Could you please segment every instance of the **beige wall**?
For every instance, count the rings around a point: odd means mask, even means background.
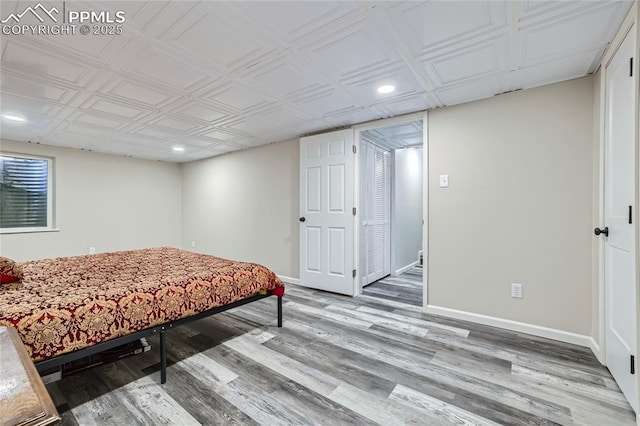
[[[181,222],[181,204],[180,165],[142,160],[65,148],[61,148],[6,140],[1,140],[0,150],[4,152],[30,154],[54,158],[55,226],[60,232],[47,232],[0,235],[0,254],[19,260],[87,254],[90,246],[96,247],[97,252],[103,252],[157,246],[180,246]]]
[[[433,111],[429,115],[429,305],[442,307],[548,327],[584,335],[591,334],[592,297],[591,256],[592,245],[593,77],[587,77],[570,81]],[[524,284],[524,299],[511,299],[510,288],[513,282]],[[449,174],[449,188],[442,189],[437,186],[440,174]]]
[[[197,244],[193,250],[232,259],[261,263],[281,275],[295,278],[299,276],[299,140],[295,139],[183,165],[182,174],[183,184],[183,248],[191,249],[192,240]]]

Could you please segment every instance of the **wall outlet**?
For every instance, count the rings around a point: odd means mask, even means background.
[[[449,176],[447,175],[440,175],[439,179],[440,187],[441,188],[447,188],[449,185]]]
[[[191,247],[194,248],[196,247],[196,242],[194,241],[191,242]]]
[[[89,254],[95,254],[96,252],[96,248],[94,247],[89,247]]]
[[[514,298],[522,299],[523,297],[523,285],[518,283],[512,283],[511,286],[511,297]]]

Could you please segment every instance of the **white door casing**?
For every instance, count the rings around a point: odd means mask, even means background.
[[[353,150],[354,130],[348,129],[339,131],[301,138],[300,143],[300,285],[304,286],[354,296],[354,291],[354,198],[354,155]]]
[[[635,110],[635,80],[631,75],[631,67],[630,63],[635,51],[635,25],[631,29],[605,69],[605,129],[604,162],[604,224],[608,229],[608,236],[604,238],[605,320],[605,347],[606,363],[616,381],[636,412],[638,411],[638,395],[636,378],[631,371],[634,367],[631,356],[637,356],[636,310],[635,229],[631,213],[634,209],[635,179],[635,140],[634,136]]]

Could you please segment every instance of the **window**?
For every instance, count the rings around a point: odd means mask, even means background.
[[[22,232],[47,230],[52,228],[51,176],[51,159],[0,154],[0,232]]]

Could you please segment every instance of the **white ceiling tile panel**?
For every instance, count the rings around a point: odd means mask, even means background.
[[[156,125],[176,131],[183,132],[191,132],[199,129],[201,127],[197,124],[191,123],[183,119],[176,118],[164,116],[159,118],[148,122]]]
[[[296,101],[304,105],[306,108],[316,112],[317,116],[321,116],[334,113],[335,111],[353,108],[355,107],[354,101],[352,95],[344,91],[333,88],[328,88],[317,94],[302,100]]]
[[[573,76],[575,78],[582,76],[589,72],[592,66],[593,58],[596,56],[600,57],[604,50],[602,49],[596,51],[592,51],[566,57],[551,63],[549,62],[525,68],[520,71],[523,79],[523,88],[530,88],[561,81]]]
[[[307,36],[314,37],[313,34],[347,18],[357,12],[355,2],[335,2],[331,1],[321,2],[301,2],[279,1],[270,1],[268,2],[232,2],[231,6],[237,13],[243,15],[254,24],[283,43],[292,43]]]
[[[330,95],[336,91],[335,85],[329,84],[324,85],[311,87],[307,90],[297,92],[293,95],[285,97],[285,100],[291,102],[306,103],[311,100],[320,98],[325,97]]]
[[[152,138],[157,141],[157,140],[161,140],[166,139],[173,137],[175,133],[169,130],[150,126],[143,126],[131,131],[133,134],[145,136]]]
[[[27,128],[23,126],[3,125],[0,129],[0,137],[9,139],[22,140],[26,141],[34,139],[36,133],[33,129]],[[0,144],[0,149],[2,148]]]
[[[175,34],[174,30],[184,25],[184,21],[193,19],[190,13],[194,10],[202,7],[201,2],[195,1],[152,1],[141,1],[145,5],[134,14],[128,13],[128,7],[124,7],[127,11],[127,18],[126,27],[132,29],[135,33],[139,34],[147,40],[155,42],[165,36]]]
[[[115,139],[132,146],[138,146],[148,148],[156,148],[161,141],[156,137],[146,136],[142,134],[132,131],[127,133],[115,133],[111,136]]]
[[[25,72],[29,75],[43,77],[52,77],[68,83],[81,84],[82,80],[91,71],[89,67],[79,61],[70,61],[68,58],[60,57],[49,52],[38,43],[25,43],[23,38],[19,42],[14,38],[10,38],[7,42],[2,54],[2,67],[11,66],[13,69]]]
[[[500,92],[491,81],[486,79],[482,80],[476,80],[472,82],[468,82],[457,85],[451,86],[448,88],[439,90],[437,94],[443,104],[449,106],[465,102],[466,99],[473,100],[481,99],[491,97]]]
[[[383,102],[397,96],[403,96],[421,94],[424,90],[410,71],[404,67],[395,66],[383,73],[376,71],[369,74],[363,74],[357,79],[351,79],[345,84],[349,92],[353,94],[355,99],[359,101],[359,105],[367,106],[379,102]],[[391,94],[381,94],[377,92],[377,88],[382,85],[392,85],[397,89]]]
[[[522,56],[524,65],[537,63],[552,58],[563,57],[567,54],[581,53],[586,50],[591,50],[595,47],[605,47],[615,32],[616,28],[612,28],[610,24],[623,10],[621,3],[612,3],[596,8],[592,7],[586,11],[582,10],[567,16],[563,19],[524,31],[522,42]]]
[[[545,0],[524,0],[518,3],[521,11],[522,20],[543,14],[550,11],[556,11],[556,14],[559,9],[569,7],[573,7],[578,1],[557,2],[553,2]]]
[[[207,133],[203,136],[205,136],[216,141],[223,142],[236,138],[237,138],[237,135],[221,130],[216,130]]]
[[[162,38],[172,42],[181,48],[227,70],[231,70],[245,64],[249,66],[253,60],[265,54],[269,50],[261,45],[261,40],[252,35],[252,31],[247,31],[242,22],[235,21],[232,15],[224,12],[225,5],[220,4],[218,10],[212,10],[205,6],[201,5],[195,7],[178,23],[173,25],[170,31]]]
[[[26,97],[36,100],[45,101],[52,101],[61,102],[70,95],[70,89],[61,86],[55,82],[38,79],[31,79],[5,71],[0,77],[0,90],[4,93],[9,93]]]
[[[292,96],[298,92],[308,90],[319,86],[318,82],[323,80],[322,76],[312,69],[303,69],[290,59],[285,57],[265,65],[260,69],[254,71],[246,78],[259,85],[275,96],[282,98],[286,96]]]
[[[81,37],[61,37],[60,35],[38,36],[38,40],[49,47],[57,48],[61,47],[74,52],[79,56],[87,58],[89,60],[109,63],[112,58],[121,51],[128,42],[132,39],[131,35],[124,34],[120,35],[97,35],[90,33],[89,35]]]
[[[134,107],[127,104],[105,99],[98,96],[94,96],[82,106],[85,109],[92,110],[134,120],[140,118],[148,112],[143,109]]]
[[[227,117],[226,113],[219,111],[212,107],[206,105],[195,103],[192,101],[175,110],[176,115],[179,115],[194,120],[200,120],[204,122],[211,123],[215,122]]]
[[[145,50],[126,70],[142,78],[146,78],[159,84],[163,84],[175,90],[187,91],[195,87],[200,84],[219,78],[219,76],[212,73],[208,73],[187,63],[183,62],[152,47]]]
[[[113,129],[122,126],[122,121],[115,120],[111,119],[107,119],[102,117],[91,114],[84,112],[86,113],[80,113],[73,117],[73,120],[87,125],[92,125],[105,127]]]
[[[97,126],[92,126],[77,122],[69,123],[65,129],[66,132],[70,132],[93,137],[98,136],[102,136],[109,132],[110,129]]]
[[[279,125],[287,125],[303,121],[312,117],[308,117],[303,114],[301,110],[293,108],[279,106],[267,112],[261,113],[260,118],[268,120],[273,122]]]
[[[426,64],[427,68],[441,85],[445,85],[454,84],[472,78],[480,78],[506,69],[507,64],[506,59],[508,50],[506,37],[501,37],[490,42],[465,48],[464,50],[448,54],[447,56],[434,59]]]
[[[241,150],[248,148],[248,147],[249,146],[238,143],[232,142],[228,142],[223,145],[225,145],[225,149],[228,152],[236,151]]]
[[[507,26],[505,2],[497,1],[428,1],[424,2],[402,2],[390,10],[390,15],[396,27],[403,36],[403,39],[414,53],[418,54],[433,50],[440,50],[444,46],[475,38],[488,31],[504,28]]]
[[[356,28],[350,27],[345,31],[338,32],[307,47],[303,51],[308,53],[314,61],[324,68],[331,71],[333,75],[340,78],[350,74],[365,71],[372,68],[386,65],[399,59],[396,53],[388,46],[386,41],[381,34],[373,29]]]
[[[202,138],[198,138],[190,137],[188,138],[177,139],[175,142],[181,144],[185,146],[190,146],[194,147],[203,148],[217,145],[216,143],[212,143],[212,141],[208,139]]]
[[[227,128],[234,130],[246,135],[255,134],[257,136],[266,131],[271,131],[279,128],[281,125],[272,121],[258,117],[248,117],[226,125]]]
[[[237,84],[233,85],[229,84],[220,89],[216,89],[209,94],[205,95],[207,99],[226,106],[232,110],[243,112],[263,106],[268,103],[268,97],[251,88]]]
[[[162,104],[167,102],[172,97],[170,93],[153,88],[147,86],[137,82],[128,81],[121,78],[117,78],[110,87],[106,88],[103,92],[109,94],[117,96],[145,104],[149,106],[158,108]]]
[[[57,108],[51,103],[44,102],[31,99],[25,97],[24,94],[20,95],[13,95],[2,90],[2,85],[0,82],[0,94],[2,102],[0,102],[0,111],[3,115],[4,113],[15,114],[31,112],[40,115],[46,116],[49,114],[53,115],[61,109]],[[4,74],[3,74],[0,81],[4,81]]]
[[[381,118],[384,118],[383,114],[378,114],[365,107],[357,107],[348,109],[325,115],[323,118],[327,119],[334,123],[334,126],[339,127],[345,126],[348,123],[361,123]]]

